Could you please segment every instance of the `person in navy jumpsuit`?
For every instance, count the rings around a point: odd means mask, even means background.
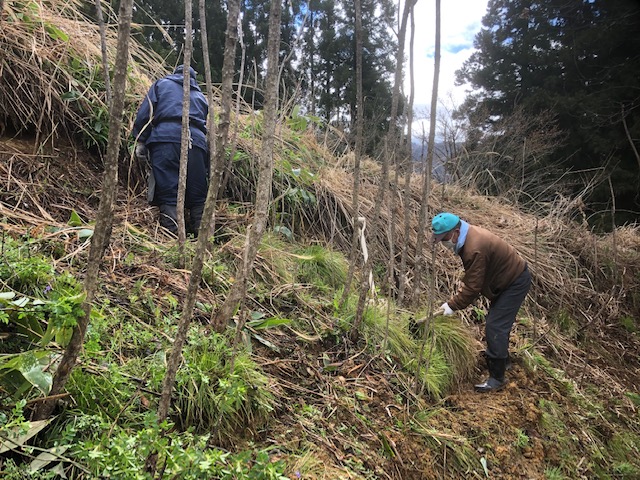
[[[183,80],[183,66],[179,65],[173,73],[154,82],[138,110],[132,132],[137,141],[136,155],[149,158],[156,187],[149,199],[151,204],[159,206],[160,212],[159,223],[173,234],[177,233],[177,215],[176,211],[182,130]],[[189,232],[197,234],[201,221],[207,194],[209,173],[210,169],[206,126],[208,111],[208,103],[197,82],[195,70],[190,67],[189,143],[185,203],[185,209],[189,214]]]

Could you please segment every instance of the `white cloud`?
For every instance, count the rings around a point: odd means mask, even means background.
[[[487,0],[442,0],[441,5],[441,60],[439,82],[439,100],[451,104],[446,98],[450,97],[457,106],[464,100],[466,87],[462,86],[458,87],[454,86],[455,72],[473,52],[473,39],[481,27],[481,21],[486,12]],[[431,0],[421,0],[416,3],[415,10],[415,25],[416,29],[414,43],[415,106],[417,110],[430,106],[434,64],[435,36],[435,2]],[[408,67],[405,91],[409,94]]]

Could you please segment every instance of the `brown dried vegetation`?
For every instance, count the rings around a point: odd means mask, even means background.
[[[535,283],[514,329],[512,349],[515,361],[507,389],[493,396],[479,396],[472,391],[473,378],[458,382],[442,400],[414,395],[411,380],[383,353],[336,336],[336,320],[328,307],[307,293],[308,286],[285,282],[271,257],[259,253],[253,287],[246,304],[268,313],[304,316],[307,332],[288,327],[262,334],[272,347],[254,341],[254,357],[269,377],[272,390],[279,399],[269,427],[238,438],[238,450],[249,440],[262,447],[275,447],[273,457],[286,460],[290,477],[325,479],[348,478],[428,479],[433,478],[485,478],[483,462],[492,478],[546,479],[551,467],[560,469],[567,478],[592,478],[616,474],[613,460],[599,463],[596,456],[623,432],[637,440],[618,462],[637,466],[640,429],[637,408],[628,393],[636,393],[640,380],[640,343],[636,331],[640,316],[640,227],[627,226],[605,235],[594,234],[581,220],[579,204],[568,201],[544,206],[545,215],[531,215],[497,199],[484,197],[453,185],[433,185],[428,214],[449,210],[504,237],[529,261]],[[0,120],[22,135],[0,138],[0,225],[4,234],[57,241],[64,252],[56,258],[56,268],[81,273],[88,246],[66,227],[72,210],[88,223],[94,218],[100,191],[100,161],[81,147],[65,140],[86,126],[85,110],[73,107],[61,97],[74,79],[61,65],[66,54],[41,24],[27,34],[9,21],[5,7],[0,43],[5,53],[0,78]],[[161,309],[168,309],[167,296],[184,297],[189,272],[173,267],[159,251],[172,241],[154,225],[155,212],[146,204],[138,166],[125,158],[122,185],[117,202],[111,242],[104,262],[103,294],[118,302],[117,293],[144,279]],[[312,207],[295,210],[294,235],[303,243],[318,242],[347,253],[351,239],[350,215],[352,181],[348,159],[337,155],[335,145],[318,143],[312,133],[294,134],[282,127],[275,164],[290,160],[288,150],[296,149],[296,162],[316,175],[305,187],[316,199]],[[255,179],[251,177],[251,159],[257,158],[259,145],[252,137],[240,136],[238,148],[247,163],[235,165],[216,219],[217,244],[212,244],[211,253],[238,262],[243,247],[238,239],[250,216]],[[379,220],[371,217],[380,171],[367,162],[360,211],[368,220],[367,241],[379,255],[375,264],[388,266],[388,226],[393,222],[386,197]],[[414,270],[421,178],[411,178],[411,208],[406,209],[401,195],[396,202],[395,220],[404,225],[404,212],[412,211],[408,239],[398,227],[397,245],[408,248],[409,271]],[[97,28],[65,16],[49,20],[64,31],[73,32],[74,52],[86,52],[88,65],[98,54]],[[456,287],[460,264],[446,252],[425,270],[435,277],[436,297],[444,297]],[[477,376],[483,375],[480,353],[483,326],[480,307],[462,312],[461,318],[478,342]],[[233,281],[221,275],[204,283],[199,295],[200,304],[217,305],[223,300],[222,285]],[[274,182],[274,212],[285,207],[286,181]],[[147,91],[145,78],[132,87],[132,105]],[[100,93],[86,91],[86,106],[105,105]],[[246,116],[236,119],[240,131],[250,131],[256,118]],[[194,314],[206,324],[206,313],[198,307]],[[123,361],[137,349],[120,352]],[[43,20],[59,11],[38,13]],[[428,285],[427,278],[408,280]],[[56,139],[43,148],[42,139]]]

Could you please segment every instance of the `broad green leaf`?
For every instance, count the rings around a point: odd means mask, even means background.
[[[20,362],[20,354],[10,354],[8,355],[4,355],[0,356],[0,369],[6,369],[8,370],[17,369]]]
[[[46,347],[56,333],[56,327],[54,327],[53,322],[49,322],[46,330],[40,341],[40,346],[42,347]]]
[[[73,328],[65,328],[57,329],[55,336],[55,340],[57,344],[65,348],[69,343],[71,339],[73,332]]]
[[[92,237],[93,233],[94,233],[93,229],[85,228],[78,230],[78,235],[79,239],[86,239]]]
[[[61,40],[65,42],[69,41],[69,36],[62,30],[56,26],[50,23],[46,22],[45,25],[45,29],[50,37],[54,40]]]
[[[60,96],[62,100],[70,101],[78,99],[80,95],[76,90],[72,90],[64,93]]]
[[[265,329],[282,325],[290,324],[291,320],[286,318],[276,317],[271,317],[264,319],[259,319],[247,322],[247,325],[252,328],[257,330],[261,329]]]
[[[52,375],[49,373],[42,370],[45,365],[43,365],[32,352],[25,352],[21,357],[21,361],[19,364],[18,369],[25,379],[34,386],[38,388],[44,395],[48,394],[52,385]]]
[[[83,221],[75,210],[72,210],[69,221],[68,220],[68,225],[74,227],[78,227],[83,225]]]
[[[275,226],[274,228],[274,232],[283,234],[288,240],[292,240],[293,238],[293,234],[289,228],[285,226]]]
[[[276,345],[260,336],[256,334],[251,335],[261,343],[272,350],[276,352],[280,352],[280,350]]]
[[[22,297],[18,299],[11,302],[13,304],[20,308],[21,308],[28,304],[29,302],[29,298],[27,297]]]

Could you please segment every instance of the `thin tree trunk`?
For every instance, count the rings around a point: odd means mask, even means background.
[[[90,319],[90,313],[98,282],[99,267],[107,244],[110,238],[112,222],[113,208],[117,193],[118,167],[122,119],[124,109],[132,9],[133,0],[123,0],[120,6],[117,47],[114,71],[113,98],[110,107],[109,133],[105,161],[105,174],[95,227],[91,242],[84,285],[86,296],[83,306],[85,314],[78,322],[54,376],[50,397],[60,394],[65,386],[83,346],[84,338]],[[49,417],[55,405],[54,401],[50,400],[41,403],[34,412],[33,419],[37,420]]]
[[[239,123],[237,120],[240,116],[240,107],[243,99],[242,92],[244,77],[244,71],[246,59],[246,47],[243,38],[244,33],[242,29],[242,22],[238,20],[238,35],[241,51],[241,60],[239,72],[239,77],[236,90],[235,109],[234,111],[236,120],[231,137],[231,147],[226,164],[222,169],[224,173],[223,180],[220,188],[224,191],[227,183],[231,175],[231,166],[237,150],[237,136],[239,128]]]
[[[263,117],[263,133],[261,153],[259,159],[259,167],[258,183],[256,189],[256,196],[254,220],[248,230],[243,259],[243,263],[238,269],[235,282],[231,288],[223,304],[215,316],[212,324],[217,331],[223,330],[246,294],[246,287],[254,262],[258,247],[266,226],[271,194],[273,170],[273,154],[277,116],[278,96],[278,59],[280,39],[280,20],[282,7],[281,0],[276,0],[271,3],[269,19],[269,29],[265,99]],[[238,324],[239,330],[243,326]]]
[[[102,63],[106,94],[107,105],[110,105],[111,101],[111,87],[109,75],[108,57],[107,53],[106,32],[101,4],[101,0],[95,0],[97,19],[100,31],[101,45]],[[2,8],[0,8],[0,15],[2,11]]]
[[[402,81],[402,76],[404,51],[406,30],[409,14],[418,0],[408,0],[405,4],[398,36],[399,41],[396,59],[395,83],[393,88],[391,112],[391,121],[388,134],[385,143],[385,154],[383,157],[381,177],[373,212],[371,231],[375,231],[378,221],[388,182],[389,170],[389,161],[387,152],[393,151],[396,144],[396,130],[395,126],[398,109],[400,92],[400,85]],[[362,321],[367,293],[368,290],[366,286],[368,279],[368,273],[371,268],[372,259],[376,258],[375,243],[368,260],[365,264],[363,270],[361,289],[353,325],[350,332],[350,338],[354,341],[358,338],[360,325]]]
[[[187,335],[196,298],[196,294],[201,280],[202,270],[208,239],[208,233],[211,229],[214,215],[219,183],[215,176],[210,181],[191,271],[189,284],[175,339],[167,365],[167,369],[163,382],[161,397],[158,409],[158,421],[162,422],[168,415],[173,387],[182,351]],[[229,113],[231,109],[231,92],[233,76],[233,66],[237,37],[237,21],[239,14],[239,0],[229,0],[224,60],[223,64],[222,99],[220,124],[217,130],[215,164],[218,175],[218,167],[224,159],[224,150],[226,146],[229,123]]]
[[[184,244],[186,240],[186,231],[184,211],[185,203],[188,156],[189,151],[192,147],[190,139],[189,119],[190,107],[190,68],[193,42],[192,35],[193,30],[192,7],[192,0],[185,0],[185,42],[183,62],[183,92],[181,146],[177,201],[176,207],[180,264],[184,268]]]
[[[411,12],[416,4],[417,0],[407,0],[404,6],[398,37],[398,50],[396,60],[396,66],[393,91],[392,95],[391,116],[391,120],[388,137],[391,141],[389,145],[393,150],[396,144],[396,120],[400,97],[400,90],[403,79],[403,72],[405,45],[405,41],[408,19]]]
[[[356,133],[354,159],[352,203],[352,226],[353,230],[351,248],[349,256],[349,267],[341,300],[342,307],[347,301],[356,266],[358,262],[358,248],[360,232],[359,209],[360,171],[360,165],[362,152],[364,116],[362,75],[362,33],[361,0],[354,0],[355,14],[356,61]]]
[[[435,56],[434,76],[431,101],[430,124],[429,141],[427,155],[427,170],[424,174],[425,182],[423,186],[423,192],[418,231],[418,237],[420,241],[420,249],[422,242],[428,210],[427,206],[431,174],[434,146],[436,118],[437,98],[440,65],[441,11],[441,0],[435,0],[436,9]],[[425,346],[433,325],[433,304],[435,288],[435,266],[436,262],[435,245],[431,247],[431,265],[432,269],[430,278],[427,308],[427,318],[417,364],[415,389],[418,394],[422,394],[424,387],[424,378],[421,377],[420,372]],[[425,376],[429,372],[435,339],[435,335],[431,334],[432,340],[426,363]],[[421,283],[419,274],[421,262],[416,257],[416,272],[415,283],[416,287]]]
[[[423,261],[422,254],[427,218],[429,214],[428,207],[428,200],[430,192],[432,167],[433,163],[436,119],[439,76],[441,53],[441,39],[440,0],[436,0],[436,28],[433,88],[432,89],[430,120],[430,127],[427,150],[427,162],[424,174],[424,178],[418,225],[416,245],[415,268],[414,281],[413,302],[417,300],[421,283],[422,267]]]
[[[640,155],[628,128],[626,120],[626,116],[624,110],[624,105],[622,108],[622,113],[621,117],[626,136],[628,140],[638,164],[640,169]]]
[[[207,100],[209,108],[209,113],[207,121],[207,136],[209,151],[209,159],[211,164],[211,160],[215,151],[215,114],[213,90],[213,84],[212,80],[208,39],[208,33],[206,19],[206,9],[205,11],[206,0],[200,0],[199,5],[199,16],[200,24],[202,49],[204,64],[204,70],[207,95]],[[214,181],[217,172],[213,164],[214,169],[210,169],[214,175],[214,178],[210,178],[210,181]]]
[[[404,169],[405,176],[404,199],[404,241],[402,247],[401,260],[399,270],[399,280],[398,303],[403,304],[408,277],[407,258],[410,245],[411,217],[411,181],[413,170],[412,137],[413,107],[415,95],[414,70],[414,49],[415,23],[414,12],[412,9],[410,19],[411,17],[410,42],[409,55],[410,97],[408,110],[407,131],[407,144],[408,168]]]

